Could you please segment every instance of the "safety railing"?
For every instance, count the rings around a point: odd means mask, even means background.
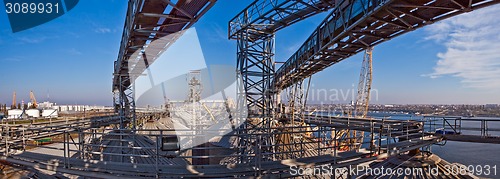
[[[427,124],[426,132],[431,132],[446,135],[459,135],[457,134],[466,135],[474,135],[484,137],[496,136],[500,136],[500,118],[478,117],[472,117],[450,116],[424,116],[423,121]]]
[[[328,163],[337,164],[353,159],[340,157],[348,152],[359,159],[373,158],[378,155],[399,153],[432,144],[426,143],[428,136],[422,129],[426,127],[418,121],[403,121],[384,119],[352,118],[340,118],[314,115],[305,117],[305,122],[300,125],[275,126],[270,129],[271,135],[256,133],[241,133],[237,127],[233,132],[227,133],[217,129],[206,129],[201,132],[191,129],[173,129],[169,128],[159,129],[115,129],[108,127],[90,127],[74,126],[70,128],[50,128],[42,130],[51,134],[51,140],[46,141],[24,134],[21,142],[13,142],[11,137],[8,149],[4,151],[5,156],[10,154],[14,158],[37,162],[57,160],[67,169],[77,169],[90,166],[109,171],[123,170],[116,166],[139,167],[146,167],[152,174],[159,175],[165,174],[165,167],[179,167],[191,165],[201,165],[220,166],[233,165],[253,167],[256,172],[261,172],[266,169],[260,167],[286,159],[299,159],[324,156],[336,156]],[[241,137],[252,139],[248,146],[237,145]],[[274,143],[260,143],[261,136],[272,136]],[[204,141],[199,144],[184,148],[183,145],[199,140]],[[240,147],[252,148],[249,153],[241,153]],[[164,140],[174,135],[178,140]],[[28,128],[20,128],[16,130],[28,131],[33,130]],[[217,135],[206,137],[208,133]]]
[[[425,133],[423,129],[426,127],[424,123],[420,121],[410,120],[398,120],[380,119],[366,118],[344,117],[333,117],[329,115],[317,115],[306,115],[306,123],[317,125],[326,126],[336,130],[360,131],[364,132],[362,141],[360,146],[364,148],[370,149],[370,151],[379,154],[386,152],[391,153],[393,146],[397,146],[403,144],[400,142],[405,142],[419,140],[424,140],[432,138],[433,136]],[[347,142],[353,138],[346,137]],[[351,148],[353,145],[351,141]],[[409,143],[404,145],[410,145]]]

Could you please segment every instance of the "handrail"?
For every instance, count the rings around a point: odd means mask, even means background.
[[[500,118],[489,118],[485,117],[481,118],[471,118],[455,116],[424,116],[423,121],[434,128],[431,128],[425,132],[435,132],[439,131],[446,135],[446,131],[449,129],[453,131],[453,134],[478,135],[476,134],[466,133],[469,132],[480,132],[480,137],[486,137],[494,135],[489,132],[500,132],[500,128],[490,127],[489,124],[494,123],[500,125]],[[437,124],[438,121],[441,124]]]

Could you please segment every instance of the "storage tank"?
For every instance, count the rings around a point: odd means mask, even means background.
[[[42,117],[49,118],[53,118],[58,117],[58,111],[55,109],[44,109],[42,112]]]
[[[28,109],[30,110],[26,110],[26,114],[31,117],[38,118],[40,117],[40,111],[37,109]]]
[[[8,118],[11,119],[15,119],[20,118],[23,113],[23,111],[19,109],[11,109],[13,110],[8,110]]]

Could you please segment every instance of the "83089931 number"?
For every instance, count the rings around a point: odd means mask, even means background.
[[[59,13],[59,3],[6,3],[5,5],[7,14],[13,13],[18,14],[22,13],[23,14],[28,14],[28,13],[32,14],[36,14],[36,13],[40,14],[44,13],[48,14],[55,13]]]

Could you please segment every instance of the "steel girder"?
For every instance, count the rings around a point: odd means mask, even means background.
[[[229,39],[238,39],[238,33],[247,29],[253,29],[256,30],[248,35],[251,37],[258,37],[260,32],[271,33],[275,32],[283,28],[307,18],[330,9],[333,8],[336,0],[256,0],[234,17],[229,23],[228,35]]]
[[[420,0],[413,1],[406,0],[342,0],[297,51],[277,70],[274,83],[278,89],[283,89],[326,68],[370,47],[391,39],[399,35],[412,31],[416,29],[450,17],[484,7],[499,3],[499,0]]]

